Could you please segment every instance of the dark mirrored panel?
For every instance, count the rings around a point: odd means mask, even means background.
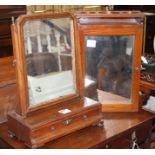
[[[23,29],[24,31],[24,38],[25,50],[26,60],[27,74],[29,93],[29,102],[30,106],[35,106],[44,103],[69,95],[75,94],[76,92],[75,69],[74,52],[73,21],[69,18],[58,18],[54,19],[49,19],[33,20],[25,22]]]
[[[130,104],[132,98],[131,93],[132,87],[131,89],[132,83],[132,62],[134,46],[134,36],[85,36],[85,88],[86,96],[95,99],[99,101],[103,104]]]

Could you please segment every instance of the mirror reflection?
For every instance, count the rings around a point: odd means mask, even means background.
[[[103,104],[127,104],[131,103],[131,98],[132,98],[131,94],[132,76],[132,61],[134,45],[134,36],[85,36],[85,90],[86,96],[95,99],[99,101]]]
[[[25,22],[23,29],[24,31],[24,38],[25,50],[26,60],[27,74],[29,93],[29,102],[30,106],[34,106],[39,104],[48,102],[55,99],[69,95],[75,94],[76,91],[75,72],[74,51],[73,22],[70,18],[58,18],[54,19],[33,20]]]

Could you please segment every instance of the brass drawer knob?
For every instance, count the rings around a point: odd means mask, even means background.
[[[73,118],[71,118],[66,120],[62,123],[65,125],[68,125],[72,122]]]

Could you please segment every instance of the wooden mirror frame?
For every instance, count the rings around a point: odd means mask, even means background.
[[[133,12],[133,14],[130,10],[129,12],[125,11],[116,11],[108,12],[110,11],[104,12],[84,12],[80,13],[80,12],[76,14],[77,20],[77,25],[79,34],[79,38],[81,50],[81,59],[83,63],[82,66],[82,71],[83,81],[85,78],[85,44],[84,37],[87,36],[119,36],[123,35],[124,36],[131,35],[135,36],[134,43],[134,47],[132,67],[132,73],[131,100],[131,104],[111,104],[113,103],[106,104],[102,104],[102,111],[105,112],[134,112],[138,111],[139,107],[139,100],[140,80],[140,76],[141,54],[142,50],[143,32],[143,24],[144,14],[139,12]],[[134,19],[137,20],[137,24],[130,24],[130,19]],[[108,18],[110,22],[105,24],[99,24],[99,22],[103,22],[102,20],[108,21]],[[128,24],[124,24],[120,22],[122,21],[120,20],[124,20],[127,19]],[[120,24],[114,24],[117,20],[121,23]],[[113,24],[109,23],[113,20]],[[98,24],[94,24],[95,22],[97,23],[98,21]]]
[[[17,89],[18,87],[19,102],[17,107],[16,112],[21,115],[24,116],[34,111],[46,108],[55,104],[67,101],[68,100],[79,99],[81,98],[83,93],[82,84],[82,78],[81,67],[80,52],[78,52],[79,49],[76,37],[77,35],[75,20],[75,17],[69,13],[54,13],[56,14],[49,13],[45,13],[43,14],[23,15],[18,18],[12,25],[11,27],[12,33],[13,43],[14,59],[14,63],[16,67]],[[69,95],[56,99],[46,102],[44,104],[36,106],[37,107],[29,107],[29,102],[28,87],[27,74],[25,56],[24,35],[23,30],[23,26],[26,21],[30,21],[32,20],[49,18],[53,19],[60,18],[71,18],[73,21],[73,26],[74,32],[73,36],[74,36],[75,64],[76,84],[76,94],[72,95]]]

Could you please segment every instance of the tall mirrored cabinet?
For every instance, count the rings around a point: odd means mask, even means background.
[[[79,35],[79,41],[81,49],[81,54],[83,65],[83,78],[85,82],[85,96],[86,96],[98,101],[102,104],[102,111],[111,112],[133,112],[138,111],[139,105],[139,98],[140,76],[140,70],[141,58],[143,34],[143,30],[144,14],[140,12],[136,11],[105,11],[101,12],[80,12],[76,14],[77,20],[77,24]]]
[[[77,37],[77,31],[75,21],[76,21],[74,16],[68,13],[54,14],[46,14],[24,15],[19,17],[12,25],[12,34],[14,50],[14,63],[16,68],[17,86],[18,86],[19,102],[16,111],[8,113],[8,127],[10,134],[25,142],[26,145],[32,148],[36,148],[42,146],[47,142],[64,135],[88,126],[102,121],[101,105],[99,102],[89,98],[85,98],[83,94],[83,85],[81,67],[81,61]]]

